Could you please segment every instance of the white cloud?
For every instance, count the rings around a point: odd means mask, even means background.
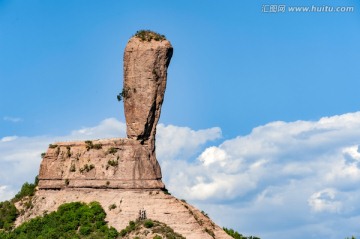
[[[273,122],[253,129],[250,134],[227,140],[217,146],[211,146],[199,153],[197,162],[172,161],[162,166],[163,170],[172,175],[167,180],[167,185],[171,192],[213,212],[216,217],[234,227],[241,225],[249,228],[249,233],[259,235],[264,238],[301,238],[305,235],[310,238],[344,238],[349,235],[345,228],[346,221],[359,216],[360,206],[357,201],[360,197],[360,155],[359,151],[360,139],[360,112],[356,112],[332,117],[324,117],[317,121]],[[219,204],[226,205],[229,209],[228,215],[220,214]],[[350,233],[357,232],[360,236],[360,230],[355,225]],[[331,224],[338,220],[342,221],[337,227]],[[228,220],[215,215],[224,215]]]
[[[0,185],[0,202],[3,201],[7,200],[11,198],[12,198],[15,193],[15,192],[8,187],[9,186],[4,185]]]
[[[92,127],[84,127],[81,129],[72,131],[70,136],[65,137],[70,139],[68,140],[74,140],[74,139],[78,140],[91,139],[108,138],[121,137],[126,137],[126,124],[117,120],[114,118],[110,118],[103,120],[98,126]]]
[[[223,150],[219,148],[215,147],[209,147],[198,157],[198,161],[199,160],[206,166],[207,166],[214,163],[221,163],[219,164],[223,167],[226,165],[227,153]]]
[[[315,193],[309,198],[308,202],[312,210],[316,212],[340,212],[342,206],[341,202],[336,200],[336,195],[337,193],[335,189],[328,188]]]
[[[5,116],[4,118],[3,116],[3,120],[6,121],[14,123],[22,122],[23,120],[22,118],[16,117]]]
[[[221,138],[221,129],[217,127],[212,128],[208,129],[195,131],[187,127],[180,127],[171,125],[167,125],[159,124],[157,128],[156,144],[157,146],[157,154],[160,155],[159,159],[163,160],[172,159],[179,159],[184,160],[188,158],[198,151],[200,147],[208,142]]]
[[[2,138],[1,138],[0,142],[9,142],[17,139],[19,137],[15,136],[7,136]]]

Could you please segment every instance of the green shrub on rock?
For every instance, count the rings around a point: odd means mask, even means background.
[[[118,237],[118,232],[112,227],[108,227],[105,221],[106,213],[98,202],[93,202],[89,204],[74,202],[61,205],[57,211],[47,214],[42,217],[37,217],[23,224],[10,232],[4,232],[0,233],[0,239],[20,239],[24,238],[29,239],[49,238],[58,239],[62,238],[66,239],[101,238],[114,239]]]
[[[136,32],[135,37],[139,38],[142,41],[146,41],[150,42],[152,40],[159,41],[166,40],[165,36],[150,30],[140,30]]]

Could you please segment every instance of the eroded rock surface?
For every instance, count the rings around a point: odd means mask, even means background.
[[[156,126],[159,119],[166,86],[167,72],[173,50],[170,42],[164,39],[158,40],[143,40],[135,35],[129,41],[125,49],[124,58],[124,82],[123,95],[128,139],[99,140],[90,142],[97,146],[89,148],[86,142],[64,142],[56,143],[56,147],[50,147],[42,161],[39,176],[39,189],[59,189],[67,187],[78,188],[109,188],[146,189],[163,188],[161,169],[155,154],[155,142]]]
[[[169,41],[165,40],[159,40],[143,41],[139,38],[135,36],[129,40],[124,53],[124,104],[128,138],[145,141],[155,139],[156,127],[159,119],[165,91],[167,78],[167,69],[173,53],[173,49]]]
[[[102,188],[145,189],[164,188],[161,178],[160,167],[157,161],[153,162],[151,159],[151,154],[146,146],[142,145],[135,139],[110,139],[89,141],[69,142],[56,143],[50,146],[43,159],[40,168],[39,179],[39,189],[84,188]]]
[[[163,222],[188,239],[232,238],[194,207],[163,192],[164,186],[161,180],[161,170],[155,154],[155,144],[156,126],[159,119],[166,86],[167,70],[173,51],[171,44],[161,36],[160,38],[154,33],[156,39],[134,37],[129,40],[124,53],[124,82],[123,95],[128,138],[124,139],[119,138],[88,141],[68,142],[62,142],[50,145],[41,163],[38,190],[32,199],[32,207],[22,214],[16,221],[17,225],[32,218],[55,210],[63,203],[78,201],[85,202],[98,201],[106,211],[109,224],[120,230],[126,227],[130,220],[136,220],[140,209],[145,209],[149,218]],[[20,211],[21,206],[18,202],[17,206]]]

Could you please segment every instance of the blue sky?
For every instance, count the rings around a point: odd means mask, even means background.
[[[37,173],[40,153],[54,140],[82,139],[88,137],[123,136],[124,111],[115,96],[122,90],[122,54],[128,40],[138,29],[150,29],[166,35],[174,47],[174,55],[169,68],[167,89],[160,122],[158,156],[164,172],[164,181],[175,195],[188,198],[194,204],[207,210],[217,223],[234,228],[245,234],[259,235],[263,238],[285,238],[287,234],[295,238],[342,238],[353,234],[359,236],[360,209],[353,200],[360,194],[355,186],[360,177],[358,166],[359,127],[357,123],[360,99],[359,88],[360,25],[359,2],[354,0],[272,1],[268,0],[218,1],[44,1],[0,0],[0,164],[4,171],[0,170],[0,198],[10,197],[25,180],[31,180]],[[283,4],[287,6],[354,6],[352,13],[308,12],[263,13],[262,6],[272,4]],[[263,219],[273,213],[267,207],[278,209],[278,215],[271,220]],[[188,142],[173,139],[184,134]],[[170,165],[177,165],[178,172],[172,172]],[[171,146],[161,143],[170,140],[169,135],[173,141]],[[295,187],[301,193],[295,201]],[[16,169],[15,165],[25,165],[23,170]]]

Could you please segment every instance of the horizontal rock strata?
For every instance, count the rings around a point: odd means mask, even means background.
[[[40,168],[39,179],[39,189],[46,189],[79,188],[103,188],[126,189],[159,189],[164,188],[161,178],[160,167],[156,159],[152,158],[146,145],[139,144],[139,141],[130,139],[107,139],[101,140],[57,143],[50,146],[43,158]]]

